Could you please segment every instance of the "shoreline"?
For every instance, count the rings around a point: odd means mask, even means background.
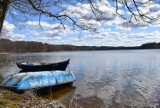
[[[39,97],[33,93],[28,91],[23,93],[24,94],[19,94],[9,90],[5,89],[1,87],[0,88],[0,99],[1,97],[0,104],[0,108],[2,107],[11,108],[20,108],[24,107],[29,108],[31,107],[38,108],[36,107],[41,108],[54,108],[52,107],[57,108],[65,108],[64,104],[63,106],[61,102],[54,100],[45,99],[41,97]]]
[[[56,51],[42,52],[44,51],[40,52],[0,52],[0,54],[18,54],[31,53],[48,53],[61,52],[72,52],[85,51],[83,52],[88,51],[120,51],[133,50],[160,50],[160,48],[155,49],[157,48],[153,48],[143,49],[140,48],[136,49],[113,49],[99,50],[66,50],[60,51]]]
[[[11,54],[8,52],[0,52],[0,54]]]
[[[24,108],[22,107],[28,108],[32,107],[37,108],[65,108],[65,107],[60,101],[54,100],[45,99],[41,97],[40,97],[33,92],[29,91],[27,91],[23,93],[19,94],[4,88],[0,85],[0,108]],[[2,78],[3,79],[0,75],[0,82],[2,82]]]

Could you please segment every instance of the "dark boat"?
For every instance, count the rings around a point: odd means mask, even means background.
[[[22,69],[20,72],[28,72],[33,71],[31,72],[36,71],[45,71],[58,70],[65,71],[69,63],[70,59],[68,59],[68,60],[56,63],[47,63],[49,64],[45,63],[17,63],[17,66]]]

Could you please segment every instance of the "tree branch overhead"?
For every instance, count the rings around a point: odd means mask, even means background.
[[[159,20],[160,15],[156,14],[159,10],[156,9],[153,4],[155,4],[160,5],[158,0],[147,0],[143,1],[137,0],[77,0],[73,1],[65,0],[1,0],[0,3],[0,34],[2,29],[4,18],[5,20],[6,12],[9,12],[13,19],[15,19],[18,21],[26,21],[30,19],[30,16],[37,16],[37,17],[39,21],[40,28],[43,28],[43,25],[40,23],[43,17],[43,16],[47,16],[54,21],[58,22],[65,30],[65,24],[69,24],[73,26],[71,27],[74,29],[78,29],[87,30],[94,29],[99,26],[94,26],[90,25],[91,20],[92,21],[99,22],[106,22],[115,18],[116,17],[122,18],[124,21],[124,23],[135,23],[135,22],[139,23],[143,22],[144,23],[149,23],[149,24],[158,20]],[[15,15],[14,12],[18,12]]]

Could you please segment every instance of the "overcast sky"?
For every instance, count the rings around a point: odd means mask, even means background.
[[[116,15],[115,14],[116,11],[114,6],[115,5],[108,2],[108,6],[105,6],[101,4],[97,3],[96,6],[100,9],[106,12],[105,16],[107,17],[111,17],[114,19],[100,22],[96,21],[92,12],[90,9],[90,5],[86,3],[84,4],[78,3],[74,6],[68,6],[68,8],[64,11],[59,14],[61,14],[66,13],[71,16],[79,18],[80,17],[85,16],[85,19],[78,20],[78,23],[83,26],[87,26],[91,28],[95,28],[97,29],[93,32],[85,31],[81,30],[77,31],[78,30],[71,30],[73,29],[71,25],[66,23],[64,24],[65,28],[62,26],[58,28],[59,24],[58,22],[51,22],[46,18],[48,17],[43,17],[41,20],[41,24],[43,28],[43,30],[39,27],[38,17],[32,18],[32,19],[25,22],[21,22],[14,24],[11,17],[8,14],[7,16],[3,26],[3,32],[2,32],[4,37],[12,40],[15,41],[19,40],[20,41],[35,41],[52,44],[70,44],[75,45],[104,46],[138,46],[144,43],[153,42],[160,42],[160,20],[156,21],[154,25],[150,24],[135,22],[131,25],[129,24],[125,25],[125,21],[120,18],[120,16]],[[160,16],[160,4],[158,4],[152,3],[148,8],[142,9],[141,10],[145,12],[146,11],[152,9],[150,8],[158,9],[158,11],[152,14],[154,15],[151,16]],[[126,13],[122,10],[119,10],[120,13]],[[125,12],[127,13],[125,14],[131,14],[129,13]],[[17,13],[15,12],[15,14],[19,14]]]

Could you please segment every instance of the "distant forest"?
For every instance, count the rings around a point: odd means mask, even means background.
[[[147,43],[140,46],[134,47],[124,47],[122,46],[118,47],[102,46],[98,47],[100,46],[81,46],[65,45],[54,45],[46,44],[46,43],[44,44],[40,42],[36,42],[30,41],[32,42],[18,41],[14,41],[14,42],[7,39],[0,39],[0,52],[18,53],[35,52],[45,52],[62,51],[75,51],[92,50],[120,50],[124,49],[122,50],[129,49],[160,49],[160,43]]]

